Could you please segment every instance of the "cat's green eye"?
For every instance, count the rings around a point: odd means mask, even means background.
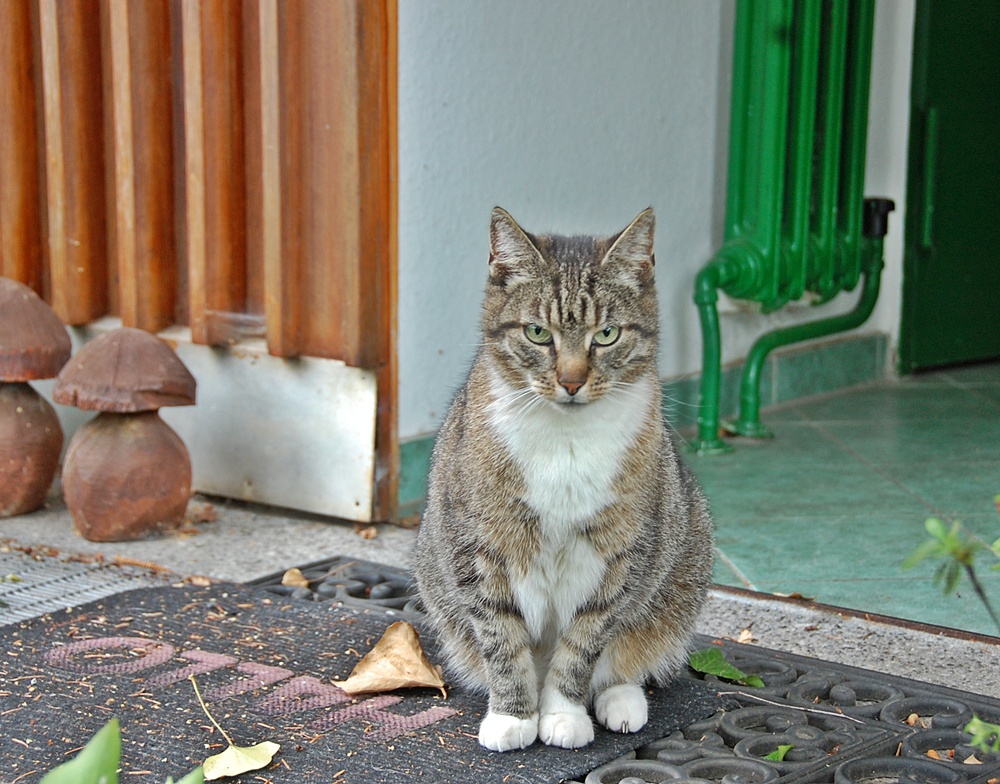
[[[593,337],[593,342],[600,346],[609,346],[613,344],[619,339],[621,332],[620,328],[616,326],[609,326],[595,333]]]
[[[536,324],[529,324],[524,329],[525,335],[530,342],[540,345],[546,345],[552,343],[552,333],[548,330]]]

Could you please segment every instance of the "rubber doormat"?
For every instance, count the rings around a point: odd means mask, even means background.
[[[194,675],[212,713],[238,746],[269,740],[282,745],[271,767],[240,777],[241,781],[366,784],[422,779],[429,782],[557,782],[578,777],[631,750],[716,713],[723,704],[711,685],[684,679],[650,696],[650,722],[642,732],[624,737],[598,729],[594,744],[576,752],[537,745],[521,752],[493,753],[480,747],[475,737],[485,700],[455,687],[444,700],[437,691],[419,689],[352,699],[330,683],[344,678],[399,614],[327,603],[301,603],[251,587],[225,584],[202,588],[191,586],[133,590],[52,616],[44,616],[0,629],[0,778],[27,781],[65,760],[113,716],[120,718],[123,740],[121,781],[164,781],[169,774],[177,778],[227,745],[198,706],[188,675]],[[434,640],[425,631],[421,637],[431,661],[438,661]]]

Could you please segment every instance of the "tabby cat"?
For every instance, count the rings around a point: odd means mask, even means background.
[[[674,449],[663,420],[657,366],[658,320],[653,251],[654,214],[647,208],[624,231],[610,238],[538,236],[527,233],[500,207],[492,214],[490,270],[482,316],[483,343],[442,427],[434,449],[427,505],[416,543],[415,570],[423,602],[440,635],[452,671],[464,684],[489,692],[489,709],[478,730],[481,745],[497,751],[524,748],[539,738],[546,744],[568,748],[582,747],[595,737],[588,704],[599,722],[614,732],[636,732],[648,721],[644,683],[669,680],[684,663],[689,640],[710,580],[714,542],[706,501]]]

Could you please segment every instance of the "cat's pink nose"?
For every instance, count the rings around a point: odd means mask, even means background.
[[[578,391],[584,384],[584,382],[571,381],[567,380],[560,380],[560,384],[571,396],[575,396]]]

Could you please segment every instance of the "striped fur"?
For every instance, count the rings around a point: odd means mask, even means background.
[[[656,359],[658,319],[653,277],[653,212],[647,209],[621,233],[611,238],[532,236],[499,207],[491,219],[491,262],[482,320],[484,343],[442,426],[434,450],[427,506],[418,537],[415,570],[424,604],[440,632],[452,672],[466,684],[489,693],[489,709],[480,729],[480,743],[497,750],[525,747],[536,740],[572,749],[594,738],[588,704],[600,722],[614,731],[637,731],[646,722],[645,682],[669,680],[684,662],[688,642],[712,573],[712,527],[704,498],[674,449],[662,417]]]

